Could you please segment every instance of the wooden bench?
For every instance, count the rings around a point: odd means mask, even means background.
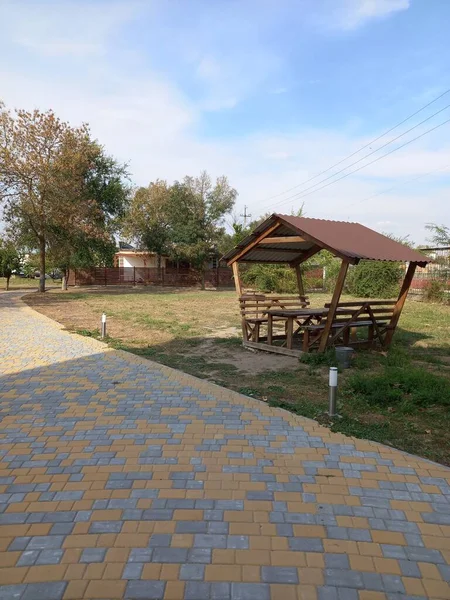
[[[304,308],[310,304],[307,296],[283,296],[256,294],[247,294],[241,296],[239,299],[243,336],[244,341],[260,342],[261,338],[261,325],[268,323],[267,311],[274,308],[289,309]],[[274,317],[274,320],[285,320]]]
[[[337,311],[333,320],[327,345],[364,345],[372,346],[376,340],[383,346],[386,333],[388,331],[396,300],[368,300],[366,301],[342,302],[337,305]],[[305,326],[303,340],[303,351],[308,351],[313,345],[319,341],[326,322],[325,320],[322,324]],[[367,328],[367,338],[361,340],[357,339],[357,330],[361,328]],[[331,303],[327,303],[324,307],[329,308]]]

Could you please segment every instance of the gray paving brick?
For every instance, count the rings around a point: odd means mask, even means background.
[[[175,532],[178,533],[207,533],[208,526],[206,522],[202,521],[176,521]]]
[[[226,548],[227,540],[227,535],[203,534],[195,534],[194,541],[194,548]]]
[[[412,577],[421,578],[422,576],[419,568],[416,562],[411,561],[407,560],[398,560],[400,567],[403,576],[408,577]]]
[[[383,583],[385,592],[404,593],[405,591],[404,586],[400,576],[394,575],[382,574],[381,576]]]
[[[210,596],[211,600],[231,600],[231,584],[222,582],[217,583],[212,583],[210,590]]]
[[[212,559],[212,550],[208,548],[193,548],[188,551],[188,563],[198,563],[207,564],[211,563]]]
[[[65,537],[61,535],[56,535],[54,536],[35,536],[31,538],[27,546],[27,550],[33,550],[56,549],[60,549]]]
[[[0,586],[0,600],[20,600],[24,591],[26,586],[23,584],[21,585],[6,585]]]
[[[63,595],[67,584],[66,582],[49,582],[47,583],[38,583],[28,584],[22,597],[21,600],[62,600]]]
[[[188,581],[185,586],[184,600],[210,600],[211,588],[211,584],[202,582],[198,582]]]
[[[16,564],[17,567],[34,565],[41,551],[37,550],[29,550],[22,552],[22,553],[18,560]]]
[[[204,577],[205,565],[201,564],[196,564],[189,563],[181,565],[180,575],[180,579],[183,580],[199,581],[203,581]]]
[[[323,545],[322,540],[317,538],[296,537],[288,538],[289,548],[296,551],[315,552],[323,552]]]
[[[9,551],[16,551],[25,550],[31,538],[32,537],[26,536],[19,536],[14,539],[11,543],[8,548]]]
[[[227,538],[227,548],[232,549],[249,549],[249,541],[248,536],[244,535],[228,535]]]
[[[318,600],[339,600],[338,595],[338,590],[336,587],[330,586],[323,586],[318,588]]]
[[[80,563],[94,563],[103,562],[105,558],[106,552],[106,548],[85,548],[82,553],[80,559]]]
[[[152,534],[150,538],[149,545],[149,547],[170,547],[172,538],[172,534]]]
[[[359,572],[352,570],[328,569],[328,567],[325,571],[325,581],[328,586],[355,588],[358,589],[363,589],[364,587],[362,576]]]
[[[129,562],[138,563],[144,563],[151,562],[151,559],[153,551],[152,549],[142,548],[133,548],[129,555]]]
[[[253,583],[233,583],[231,586],[231,596],[232,600],[270,600],[270,588],[269,584]]]
[[[188,550],[185,548],[162,548],[158,547],[154,548],[153,552],[152,561],[160,563],[185,563],[187,560]]]
[[[329,553],[324,553],[325,566],[326,568],[335,569],[350,569],[349,560],[347,555],[343,554]]]
[[[125,599],[134,600],[163,600],[166,583],[167,582],[161,581],[144,580],[140,581],[129,581],[126,588],[125,595]]]
[[[46,565],[59,564],[63,556],[64,552],[63,550],[44,550],[40,551],[39,555],[35,563],[37,565]]]
[[[130,562],[125,565],[124,570],[122,574],[122,579],[131,580],[135,579],[140,580],[143,568],[143,563],[134,562]]]
[[[89,533],[92,534],[115,533],[120,533],[123,525],[123,521],[98,521],[96,522],[91,522],[89,529]]]
[[[299,584],[297,569],[289,567],[275,567],[263,566],[261,570],[261,577],[263,582],[268,583]]]

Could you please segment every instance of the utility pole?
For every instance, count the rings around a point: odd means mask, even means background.
[[[247,223],[247,219],[251,217],[251,214],[247,213],[247,207],[245,204],[244,209],[244,213],[239,215],[244,218],[244,229],[246,229]]]

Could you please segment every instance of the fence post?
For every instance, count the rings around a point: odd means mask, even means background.
[[[164,275],[165,269],[163,266],[161,269],[161,285],[164,286]]]
[[[216,284],[217,290],[220,286],[220,270],[219,266],[217,266],[216,271]]]
[[[104,285],[107,286],[107,268],[105,265],[104,270],[104,281],[105,281]]]
[[[136,286],[136,268],[134,265],[133,270],[133,286]]]

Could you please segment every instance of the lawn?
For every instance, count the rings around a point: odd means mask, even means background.
[[[45,295],[29,294],[25,300],[37,310],[59,321],[70,331],[97,337],[102,311],[108,315],[108,343],[114,347],[124,349],[252,396],[328,424],[333,430],[382,442],[450,465],[450,437],[448,431],[450,424],[450,307],[408,300],[389,353],[358,351],[353,367],[340,374],[339,397],[340,419],[329,423],[324,414],[327,407],[327,370],[334,358],[330,355],[309,354],[302,363],[293,358],[244,350],[241,346],[240,319],[235,292],[148,289],[79,290],[66,293],[55,290]],[[311,294],[312,306],[322,306],[330,297],[324,294]]]
[[[16,277],[12,276],[10,280],[10,290],[27,289],[38,289],[39,280],[34,278]],[[52,280],[50,279],[46,281],[46,286],[50,288],[61,285],[61,280]],[[6,280],[4,277],[0,277],[0,292],[6,289]]]

